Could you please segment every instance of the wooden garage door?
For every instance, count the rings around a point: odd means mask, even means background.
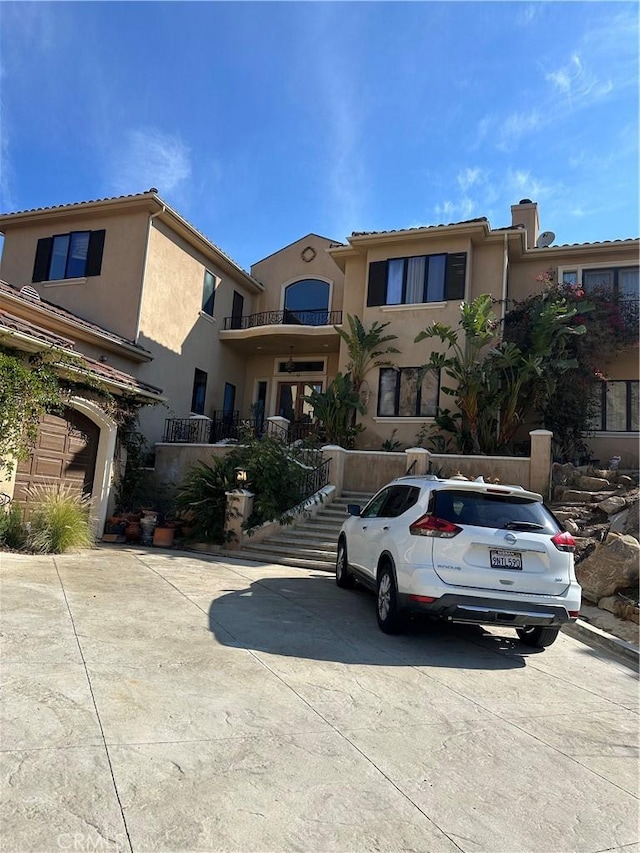
[[[67,407],[61,416],[49,414],[44,416],[41,421],[36,445],[29,460],[22,462],[17,469],[14,493],[14,499],[25,505],[27,518],[29,514],[29,487],[40,485],[55,485],[64,484],[70,486],[79,492],[90,494],[92,490],[100,428],[84,415]]]

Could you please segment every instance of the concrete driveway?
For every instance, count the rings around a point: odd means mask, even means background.
[[[633,671],[565,635],[543,653],[527,652],[513,640],[472,628],[416,625],[404,637],[388,637],[378,632],[370,593],[338,591],[331,576],[317,572],[199,557],[187,553],[105,548],[78,556],[40,557],[0,554],[3,634],[2,807],[1,844],[4,851],[323,851],[455,851],[556,852],[638,851],[638,689]]]

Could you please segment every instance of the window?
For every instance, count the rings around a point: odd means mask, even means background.
[[[54,281],[100,275],[105,235],[105,229],[96,231],[77,231],[39,239],[37,245],[32,282]]]
[[[330,287],[327,282],[314,279],[302,279],[286,287],[284,304],[285,314],[284,322],[301,323],[305,325],[326,325],[328,321],[329,293]]]
[[[635,432],[639,431],[639,380],[614,380],[602,382],[598,393],[597,404],[597,410],[593,423],[593,431]]]
[[[606,290],[623,299],[638,299],[640,289],[639,282],[639,266],[634,266],[623,267],[570,269],[562,270],[562,283],[568,285],[578,285],[581,279],[582,286],[586,294],[595,291]]]
[[[213,317],[215,298],[215,292],[218,282],[218,280],[214,274],[205,269],[203,290],[202,311],[208,315]]]
[[[378,401],[378,417],[435,417],[439,395],[439,374],[433,371],[427,371],[420,382],[421,367],[396,369],[392,368],[384,368],[380,370]]]
[[[207,381],[207,373],[196,368],[194,374],[191,408],[191,413],[204,415]]]
[[[466,253],[455,253],[397,258],[370,263],[367,302],[369,306],[415,304],[460,299],[464,298],[466,269]]]
[[[323,372],[325,368],[325,364],[324,361],[280,361],[278,365],[278,373],[290,373]]]
[[[408,486],[390,486],[374,497],[370,503],[366,506],[361,515],[362,518],[394,518],[401,515],[417,503],[420,492],[420,488]]]

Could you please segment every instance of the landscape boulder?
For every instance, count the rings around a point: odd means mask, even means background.
[[[610,483],[607,479],[585,475],[577,475],[575,482],[575,486],[580,490],[593,491],[605,490],[611,487]]]
[[[626,507],[626,502],[624,498],[619,496],[611,496],[601,501],[597,504],[597,508],[608,515],[613,515],[622,511]]]
[[[639,576],[640,544],[634,537],[626,534],[609,533],[604,542],[596,547],[594,551],[576,566],[576,576],[582,588],[584,597],[590,601],[597,603],[603,598],[613,595],[620,590],[637,587]]]

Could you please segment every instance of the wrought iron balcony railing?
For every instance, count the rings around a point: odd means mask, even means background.
[[[342,324],[342,311],[310,310],[301,311],[285,309],[280,311],[271,311],[243,316],[232,316],[224,319],[224,330],[243,330],[264,326],[281,325],[322,326]]]

